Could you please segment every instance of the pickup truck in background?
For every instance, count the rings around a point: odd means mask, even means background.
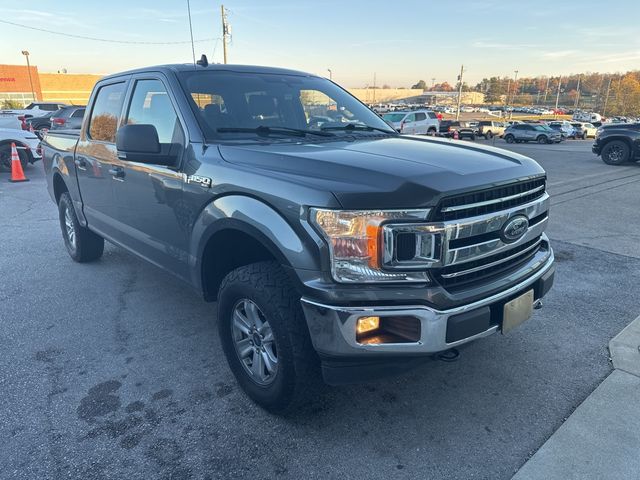
[[[50,196],[58,206],[61,234],[70,257],[80,263],[100,258],[106,239],[188,282],[208,301],[217,301],[218,332],[229,366],[245,392],[264,408],[276,412],[293,408],[314,392],[320,378],[333,385],[369,379],[400,371],[442,352],[456,355],[455,347],[498,332],[506,333],[530,317],[554,282],[554,255],[545,232],[549,206],[545,171],[531,158],[494,148],[422,136],[401,135],[358,100],[331,81],[307,73],[275,68],[208,64],[205,57],[197,65],[168,65],[145,68],[104,77],[95,85],[80,132],[50,131],[43,137],[44,164]]]
[[[618,124],[605,124],[596,130],[595,142],[592,147],[592,152],[600,156],[604,163],[611,165],[619,165],[640,160],[640,123],[622,123]]]

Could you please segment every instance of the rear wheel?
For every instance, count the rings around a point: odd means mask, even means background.
[[[74,209],[71,198],[68,192],[64,192],[61,196],[59,202],[59,219],[65,245],[69,254],[74,261],[81,263],[93,261],[101,257],[104,249],[104,239],[80,224]]]
[[[485,137],[488,141],[488,139],[492,139],[494,135],[493,134],[491,131],[488,131],[485,135]]]
[[[507,134],[504,138],[507,143],[514,143],[515,139],[513,135],[511,134]]]
[[[11,169],[11,144],[5,144],[0,147],[0,167],[10,171]],[[19,149],[17,150],[21,165],[24,171],[28,164],[28,156],[25,150]]]
[[[251,399],[267,410],[274,412],[281,412],[294,408],[304,402],[320,383],[319,360],[311,343],[299,296],[292,286],[286,273],[277,262],[260,262],[235,269],[226,276],[220,288],[218,308],[218,328],[221,341],[229,366],[241,387]]]
[[[427,132],[427,135],[430,136],[435,136],[436,134],[436,129],[434,128],[429,128]]]
[[[582,139],[585,140],[587,139],[587,134],[586,132],[582,134]]]
[[[620,165],[630,161],[630,148],[624,141],[618,140],[613,140],[606,144],[602,150],[601,155],[602,160],[607,164],[612,165]]]

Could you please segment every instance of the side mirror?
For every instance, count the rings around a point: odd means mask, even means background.
[[[129,124],[119,128],[116,134],[116,145],[118,152],[118,157],[123,159],[135,161],[144,161],[133,157],[147,158],[151,156],[159,154],[161,150],[157,131],[155,126],[147,124]]]

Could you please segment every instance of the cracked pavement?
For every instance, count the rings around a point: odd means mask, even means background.
[[[0,230],[4,233],[0,267],[0,390],[4,395],[0,407],[0,479],[291,478],[386,479],[390,478],[509,479],[611,371],[606,343],[640,313],[640,227],[636,208],[640,203],[640,165],[612,168],[590,153],[591,141],[572,141],[557,145],[513,145],[508,148],[537,159],[548,171],[552,206],[549,233],[558,258],[556,284],[533,319],[506,336],[494,335],[465,347],[456,363],[431,362],[400,377],[361,385],[330,389],[297,415],[285,419],[269,415],[252,404],[239,390],[225,362],[216,335],[215,304],[207,304],[180,281],[108,243],[103,258],[94,264],[75,265],[67,256],[59,230],[57,212],[46,191],[41,163],[26,169],[29,183],[9,184],[7,173],[0,173]]]

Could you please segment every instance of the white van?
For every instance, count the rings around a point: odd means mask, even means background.
[[[600,114],[590,112],[586,112],[578,111],[573,114],[572,120],[578,122],[589,122],[587,123],[596,122],[601,122],[602,118]]]
[[[413,111],[408,111],[392,112],[384,114],[382,118],[394,127],[399,133],[411,134],[436,135],[439,129],[439,122],[437,116],[433,111],[425,110],[417,110]]]

